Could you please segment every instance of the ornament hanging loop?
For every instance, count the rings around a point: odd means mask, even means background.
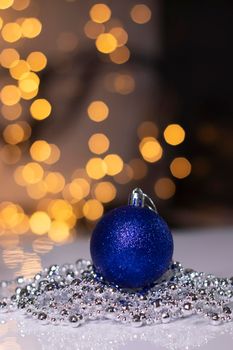
[[[132,206],[142,207],[146,207],[153,211],[157,213],[157,210],[155,205],[151,198],[146,194],[139,188],[135,188],[131,193],[129,196],[128,204]]]

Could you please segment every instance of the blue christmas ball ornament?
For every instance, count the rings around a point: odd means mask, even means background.
[[[151,199],[147,196],[139,189],[135,189],[130,196],[129,205],[117,208],[106,214],[98,223],[92,235],[90,246],[92,260],[97,273],[103,276],[105,280],[124,288],[142,288],[149,285],[154,282],[166,272],[172,259],[173,251],[173,240],[169,229],[165,221],[159,216]],[[146,205],[146,201],[149,201],[149,205]]]

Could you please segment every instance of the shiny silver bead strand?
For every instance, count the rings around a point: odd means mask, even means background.
[[[103,281],[101,277],[96,274],[90,261],[80,259],[73,265],[66,264],[61,266],[53,265],[37,274],[30,280],[25,280],[22,276],[11,282],[1,282],[0,287],[0,312],[9,312],[20,310],[26,317],[37,320],[42,324],[49,324],[77,327],[89,321],[109,320],[136,327],[160,323],[167,323],[182,318],[195,315],[205,318],[213,325],[219,325],[233,320],[233,278],[218,278],[212,275],[183,268],[179,262],[173,262],[166,274],[150,288],[138,291],[127,291]]]

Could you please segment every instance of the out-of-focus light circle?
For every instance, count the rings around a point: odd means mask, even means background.
[[[10,69],[10,73],[13,78],[17,80],[19,80],[25,78],[26,78],[30,71],[30,67],[28,63],[24,60],[18,60]]]
[[[3,24],[4,23],[2,18],[0,16],[0,30],[2,28]]]
[[[105,28],[103,24],[97,23],[90,20],[90,21],[87,22],[84,27],[84,31],[86,36],[91,39],[96,39],[100,34],[104,33]]]
[[[70,234],[69,227],[67,223],[63,221],[56,221],[56,220],[52,222],[52,223],[48,233],[48,237],[54,242],[58,243],[62,243],[66,241],[69,238]]]
[[[139,145],[139,149],[144,159],[148,162],[155,162],[161,159],[163,152],[162,148],[158,141],[155,138],[151,137],[146,137],[142,139]]]
[[[35,184],[33,184],[27,185],[27,192],[30,198],[37,200],[42,198],[46,196],[47,192],[47,187],[44,181],[40,181]]]
[[[171,145],[178,145],[184,141],[185,137],[185,132],[183,128],[178,124],[169,124],[164,131],[164,137],[167,143]]]
[[[39,84],[40,84],[40,80],[37,74],[36,73],[30,72],[26,77],[20,80],[19,79],[18,85],[22,93],[31,93],[38,90]]]
[[[95,199],[90,199],[84,204],[83,209],[83,213],[86,219],[91,220],[89,221],[94,221],[98,219],[103,215],[103,211],[104,211],[102,203]]]
[[[89,177],[96,180],[100,179],[106,175],[107,168],[106,163],[103,159],[99,158],[95,157],[97,158],[92,158],[87,162],[86,167],[86,171]]]
[[[19,102],[11,106],[8,106],[4,105],[1,107],[1,111],[4,118],[11,121],[15,120],[19,118],[22,112],[22,107]]]
[[[99,52],[106,54],[112,53],[116,50],[117,46],[117,41],[115,37],[112,34],[108,33],[103,33],[99,35],[96,40],[96,46]]]
[[[44,180],[47,187],[48,192],[55,194],[61,192],[63,189],[65,185],[65,181],[64,177],[61,173],[57,172],[50,172],[46,175]]]
[[[37,163],[33,162],[29,162],[23,167],[22,172],[22,176],[24,180],[27,184],[33,184],[37,183],[42,180],[44,173],[44,171],[42,167]]]
[[[60,199],[56,199],[50,203],[48,210],[49,213],[52,218],[58,221],[65,221],[69,219],[69,218],[73,216],[73,210],[71,205],[66,200]]]
[[[36,18],[32,18],[27,18],[23,21],[21,25],[22,31],[22,35],[27,38],[34,38],[39,35],[42,29],[42,25],[40,21]]]
[[[76,179],[75,179],[70,183],[69,187],[69,191],[73,199],[75,199],[75,202],[79,201],[84,198],[87,197],[90,191],[90,186],[89,182],[86,179],[80,178]]]
[[[14,1],[15,0],[0,0],[0,8],[1,10],[6,9],[12,6]]]
[[[29,5],[30,4],[30,0],[14,0],[14,2],[12,6],[13,9],[19,11],[26,9]]]
[[[141,159],[137,158],[130,160],[129,164],[133,171],[133,179],[136,180],[140,180],[146,177],[146,176],[148,172],[148,168],[146,163]]]
[[[122,171],[124,163],[120,156],[116,154],[108,154],[104,159],[104,161],[106,165],[107,169],[106,174],[112,176],[116,175]]]
[[[127,46],[121,46],[123,47],[119,47],[113,52],[111,52],[109,56],[112,62],[116,64],[123,64],[127,62],[129,60],[130,56],[130,52]]]
[[[149,7],[144,4],[138,4],[134,6],[131,11],[130,14],[133,21],[138,24],[144,24],[151,20],[151,11]]]
[[[157,180],[154,186],[154,190],[157,196],[161,199],[166,200],[170,198],[175,194],[176,188],[176,187],[173,181],[169,178],[159,178],[161,179]]]
[[[120,184],[124,184],[128,183],[132,180],[133,176],[133,171],[131,167],[127,164],[124,164],[123,168],[121,172],[114,176],[114,180],[118,183]]]
[[[90,103],[89,107],[88,105],[88,110],[87,110],[89,118],[94,121],[96,122],[100,122],[104,120],[108,117],[109,111],[109,109],[106,103],[102,102],[104,101],[97,100]]]
[[[13,23],[8,23],[4,25],[1,33],[3,38],[6,42],[13,43],[17,41],[21,38],[22,34],[22,31],[20,26],[18,23],[12,22]]]
[[[117,191],[116,190],[115,186],[110,182],[104,181],[106,182],[101,182],[96,185],[94,191],[95,196],[97,200],[103,203],[107,203],[112,201],[116,196]]]
[[[141,139],[148,136],[155,137],[155,138],[158,137],[158,128],[154,122],[148,121],[144,121],[146,122],[141,123],[138,128],[137,131],[138,137]]]
[[[108,32],[111,34],[116,38],[117,42],[117,46],[120,47],[126,44],[128,40],[128,33],[123,29],[125,28],[119,27],[115,27],[113,28]]]
[[[14,85],[5,85],[2,89],[0,94],[2,103],[8,106],[10,106],[14,105],[20,101],[21,95],[20,91],[18,87]]]
[[[33,118],[38,120],[42,120],[47,118],[50,114],[52,109],[51,104],[45,99],[37,99],[31,104],[30,108],[30,112]]]
[[[47,59],[45,55],[42,52],[38,51],[34,51],[29,54],[27,58],[27,62],[29,65],[31,70],[35,72],[41,71],[42,70],[46,67],[47,63]]]
[[[11,124],[7,125],[3,132],[3,137],[4,139],[8,144],[15,145],[23,141],[24,139],[25,134],[22,125],[15,123],[13,124]]]
[[[88,144],[90,151],[96,154],[101,154],[106,152],[109,148],[110,143],[108,137],[105,135],[101,133],[95,133],[97,134],[93,134],[89,139]]]
[[[30,228],[34,234],[42,235],[48,232],[51,226],[51,220],[47,213],[42,211],[38,211],[34,213],[33,213],[30,218],[29,221]]]
[[[50,156],[44,161],[45,163],[50,165],[56,163],[60,158],[61,153],[59,148],[58,146],[54,144],[50,144]]]
[[[181,179],[187,177],[191,172],[191,164],[186,158],[182,157],[177,157],[171,162],[170,167],[171,172],[174,177]]]
[[[131,75],[127,74],[120,74],[116,76],[113,83],[114,84],[114,88],[116,92],[122,94],[122,95],[126,95],[134,91],[135,87],[135,81],[133,77]]]
[[[76,48],[78,44],[78,39],[75,33],[71,32],[63,32],[61,33],[60,33],[57,39],[57,45],[59,50],[66,52],[70,52],[76,49]]]
[[[4,163],[9,164],[14,164],[18,162],[20,160],[21,156],[21,151],[19,147],[15,145],[10,145],[10,144],[8,145],[4,145],[1,149],[0,153],[1,159]]]
[[[97,23],[103,23],[109,20],[111,16],[111,10],[107,5],[102,3],[99,3],[92,6],[89,13],[91,20]]]
[[[43,140],[38,140],[33,143],[30,149],[30,154],[33,160],[40,162],[42,162],[49,158],[51,151],[50,145],[45,141]]]
[[[0,64],[5,68],[10,68],[14,66],[19,61],[20,57],[18,51],[12,48],[5,48],[7,49],[3,49],[0,55]]]

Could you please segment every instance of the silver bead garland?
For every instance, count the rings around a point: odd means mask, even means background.
[[[168,323],[178,319],[195,315],[207,319],[213,326],[232,321],[233,317],[233,278],[218,278],[213,275],[195,271],[191,269],[184,269],[180,263],[174,261],[165,275],[150,288],[139,290],[124,290],[105,281],[96,274],[90,261],[80,259],[73,265],[66,264],[61,266],[53,265],[37,274],[29,281],[20,276],[14,281],[7,282],[3,280],[0,284],[0,313],[19,310],[28,318],[32,318],[43,324],[50,324],[77,327],[86,322],[97,320],[109,320],[136,327],[161,323]]]

